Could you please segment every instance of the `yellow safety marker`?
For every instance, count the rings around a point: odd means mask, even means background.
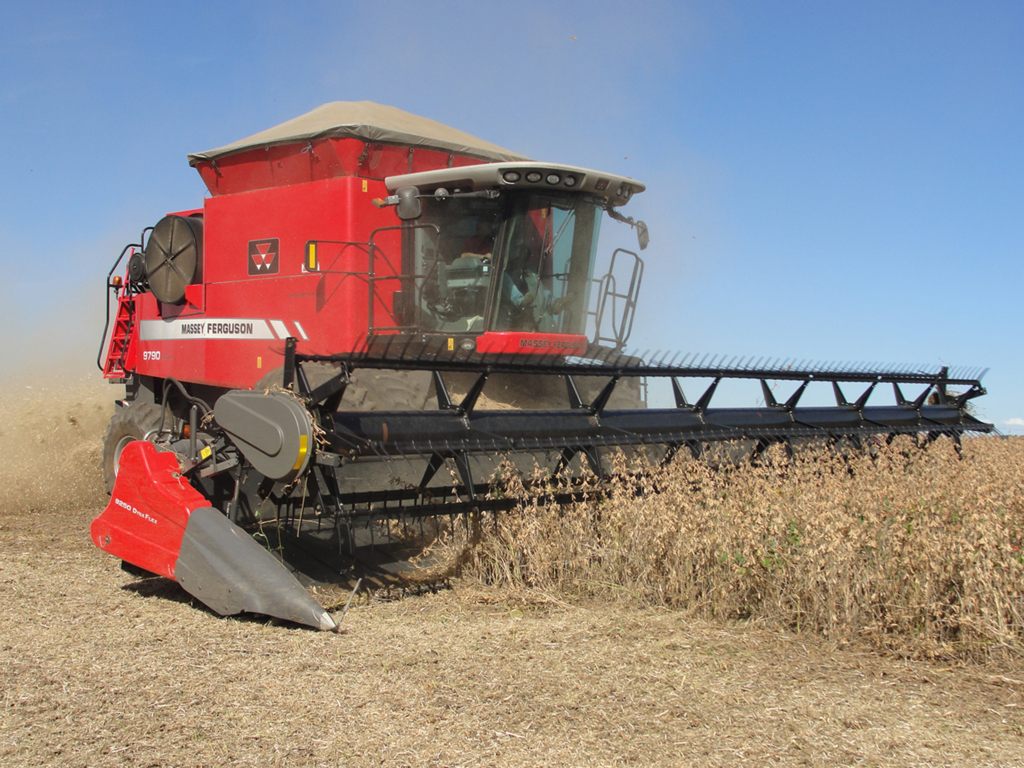
[[[300,435],[300,447],[295,465],[293,466],[293,470],[298,470],[301,466],[308,452],[308,439],[306,435]]]
[[[447,345],[448,351],[453,351],[454,349],[454,339],[452,338],[448,338]]]

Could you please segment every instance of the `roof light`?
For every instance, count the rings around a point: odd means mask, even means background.
[[[561,180],[560,174],[554,173],[549,173],[546,177],[546,183],[553,185],[557,185]]]
[[[604,191],[608,187],[610,180],[606,178],[599,178],[595,185],[595,191]]]
[[[564,180],[564,184],[568,187],[572,187],[576,186],[577,182],[578,181],[576,177],[571,175],[567,175]]]
[[[517,171],[506,171],[503,175],[504,181],[508,183],[514,183],[518,182],[521,178],[521,174]]]
[[[531,183],[535,183],[540,182],[542,178],[542,174],[538,171],[531,171],[526,174],[526,180]]]

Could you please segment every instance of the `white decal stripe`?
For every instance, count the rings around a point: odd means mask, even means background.
[[[268,320],[271,326],[279,339],[285,339],[291,335],[288,330],[286,325],[280,320]]]
[[[294,324],[297,329],[302,340],[307,340],[310,339],[299,322],[295,319]]]
[[[160,341],[190,339],[242,339],[271,340],[275,338],[265,319],[191,317],[168,320],[144,320],[140,321],[139,338],[144,341]]]

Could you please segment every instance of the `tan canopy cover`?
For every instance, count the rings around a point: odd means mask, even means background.
[[[435,121],[408,113],[396,108],[367,101],[351,102],[338,101],[325,104],[305,114],[239,141],[205,152],[187,155],[191,165],[251,149],[329,138],[354,138],[366,141],[425,148],[472,157],[491,162],[529,160],[527,158]]]

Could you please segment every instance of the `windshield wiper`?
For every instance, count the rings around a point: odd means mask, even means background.
[[[556,246],[570,223],[574,218],[576,209],[580,200],[577,197],[573,202],[571,207],[566,212],[567,214],[558,231],[554,236],[550,248],[550,252],[553,252]]]

